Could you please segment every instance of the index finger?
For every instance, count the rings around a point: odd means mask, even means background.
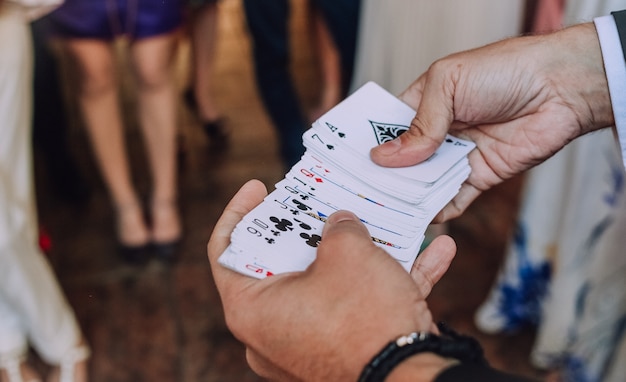
[[[406,89],[397,97],[415,110],[417,110],[420,104],[423,93],[425,78],[425,74],[423,74],[416,80]]]
[[[229,279],[238,278],[248,278],[222,267],[217,261],[218,257],[222,254],[229,244],[231,234],[236,226],[246,214],[263,201],[263,199],[267,194],[267,190],[264,184],[257,180],[251,180],[244,184],[241,188],[230,201],[215,226],[207,247],[208,256],[210,261],[213,275],[218,288],[229,283]]]

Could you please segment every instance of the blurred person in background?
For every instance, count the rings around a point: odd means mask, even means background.
[[[529,324],[537,327],[537,333],[531,352],[530,362],[538,368],[553,371],[556,379],[570,381],[623,381],[626,370],[622,361],[626,356],[623,328],[626,321],[626,260],[623,254],[623,238],[614,227],[626,212],[620,201],[625,195],[623,166],[619,148],[611,131],[607,129],[577,139],[555,155],[526,174],[520,209],[515,231],[506,250],[503,265],[489,295],[476,314],[476,325],[486,333],[511,333]],[[626,0],[542,0],[537,3],[533,33],[538,34],[560,29],[565,25],[577,24],[625,7]]]
[[[342,71],[342,65],[339,51],[334,41],[328,26],[320,10],[317,8],[314,0],[309,0],[309,4],[310,20],[312,28],[311,33],[312,45],[316,48],[317,61],[321,78],[321,87],[317,104],[309,113],[309,122],[313,122],[320,117],[343,99],[346,94],[345,81],[341,76],[347,74]]]
[[[41,381],[35,369],[25,363],[30,344],[42,359],[53,366],[49,380],[63,382],[88,381],[87,362],[90,352],[73,313],[56,279],[53,271],[39,247],[32,163],[32,142],[31,138],[33,61],[31,36],[28,23],[31,17],[39,16],[56,2],[35,2],[40,7],[28,7],[24,5],[32,2],[0,0],[0,98],[0,378],[1,382]]]
[[[288,27],[290,5],[288,0],[275,0],[269,1],[243,0],[248,28],[251,35],[257,86],[266,109],[277,130],[280,146],[280,155],[285,166],[289,168],[299,160],[304,152],[302,141],[302,133],[307,129],[309,122],[307,116],[302,112],[299,99],[289,70],[290,46]],[[313,5],[322,17],[340,56],[342,87],[341,99],[346,95],[353,68],[360,0],[313,0]]]
[[[175,259],[177,245],[183,235],[177,200],[176,131],[177,105],[176,90],[172,70],[177,39],[177,31],[181,23],[181,3],[177,0],[152,1],[124,0],[89,1],[81,0],[68,0],[50,15],[55,35],[61,38],[68,53],[75,60],[78,71],[78,100],[97,161],[115,209],[117,240],[122,255],[130,263],[141,263],[148,259],[150,249],[162,260],[171,261]],[[145,217],[141,199],[134,187],[125,148],[124,129],[119,101],[119,92],[116,71],[114,41],[118,36],[129,40],[129,54],[137,87],[139,124],[145,140],[148,160],[153,185],[148,208],[149,222]]]
[[[184,94],[185,101],[197,118],[213,147],[222,148],[228,145],[229,133],[226,122],[219,109],[213,94],[213,66],[217,40],[218,26],[219,19],[218,14],[218,0],[187,0],[188,19],[191,47],[191,70],[190,83]]]

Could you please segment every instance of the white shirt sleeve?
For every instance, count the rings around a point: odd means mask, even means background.
[[[609,87],[609,91],[614,115],[616,128],[624,165],[626,169],[626,63],[615,21],[613,16],[609,15],[593,19],[598,35],[600,44]]]

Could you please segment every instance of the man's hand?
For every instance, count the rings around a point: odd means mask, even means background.
[[[472,173],[456,197],[436,218],[434,222],[441,222],[460,215],[481,192],[545,160],[575,138],[590,131],[612,125],[614,121],[600,48],[594,26],[590,24],[582,24],[550,35],[514,38],[469,51],[452,55],[436,62],[401,95],[402,99],[418,111],[409,131],[392,141],[373,149],[371,155],[373,161],[383,166],[394,167],[414,165],[428,158],[440,146],[447,132],[474,141],[478,147],[469,156]]]
[[[259,374],[273,380],[342,381],[355,380],[367,362],[391,340],[414,331],[436,331],[425,300],[434,285],[446,271],[457,249],[451,238],[443,236],[435,240],[417,260],[410,275],[386,252],[373,244],[367,230],[354,214],[346,211],[337,212],[328,219],[323,231],[323,238],[317,252],[317,259],[306,271],[272,276],[263,280],[249,278],[224,268],[216,260],[228,245],[231,232],[244,215],[262,201],[266,194],[266,188],[259,181],[249,181],[235,196],[226,208],[215,228],[208,246],[208,252],[215,281],[222,299],[227,324],[235,336],[246,345],[249,365]]]

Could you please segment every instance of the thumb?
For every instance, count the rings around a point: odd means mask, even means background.
[[[417,108],[417,112],[411,123],[409,130],[395,139],[373,148],[370,154],[373,161],[381,166],[390,167],[400,167],[411,166],[424,161],[430,157],[442,143],[454,118],[452,99],[453,91],[448,91],[446,87],[442,85],[442,79],[437,79],[431,70],[416,80],[400,97],[411,106]]]
[[[325,242],[336,240],[335,237],[341,239],[345,236],[355,237],[353,238],[358,241],[366,239],[369,243],[370,239],[369,233],[364,225],[354,213],[344,210],[340,210],[329,216],[324,226],[322,235]]]
[[[349,262],[350,254],[354,253],[359,255],[367,251],[376,251],[378,248],[372,243],[370,235],[366,228],[356,215],[348,211],[342,210],[334,213],[328,218],[324,226],[322,234],[322,240],[318,249],[317,256],[318,260],[324,261],[327,257],[335,264],[340,261],[337,253],[345,254],[341,258]]]
[[[414,263],[411,270],[411,275],[421,293],[424,298],[427,298],[435,284],[441,279],[448,269],[456,253],[456,245],[453,239],[445,235],[437,237],[418,257]]]

